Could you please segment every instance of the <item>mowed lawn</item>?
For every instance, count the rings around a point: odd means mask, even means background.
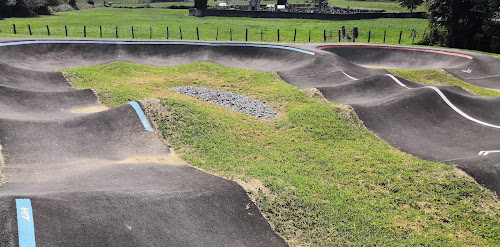
[[[84,38],[84,26],[86,26],[86,38],[100,38],[100,26],[102,26],[102,38],[116,38],[116,30],[117,26],[119,39],[132,39],[132,26],[134,26],[134,39],[149,39],[151,34],[152,39],[166,39],[168,26],[168,38],[174,40],[180,40],[182,31],[182,40],[197,40],[196,30],[198,26],[200,40],[210,41],[221,40],[246,41],[246,30],[248,30],[248,41],[260,42],[262,33],[262,40],[266,42],[278,42],[278,28],[280,32],[280,42],[293,42],[296,28],[296,43],[304,43],[309,42],[309,31],[311,31],[311,42],[324,42],[324,35],[326,34],[327,42],[338,42],[338,31],[343,25],[349,33],[354,27],[358,27],[360,36],[356,42],[368,42],[368,32],[371,31],[371,43],[383,43],[384,30],[386,30],[386,44],[398,44],[400,31],[402,31],[402,44],[412,44],[411,31],[415,30],[417,35],[415,42],[420,40],[428,24],[428,20],[422,19],[385,19],[342,21],[329,21],[294,19],[233,18],[221,17],[193,17],[188,15],[188,10],[158,9],[126,9],[98,8],[75,11],[56,13],[52,16],[43,16],[35,18],[10,18],[0,21],[0,37],[29,37],[28,23],[31,27],[33,36],[40,37],[47,37],[47,24],[49,28],[51,37],[65,37],[65,24],[68,28],[68,37]],[[343,39],[342,42],[352,42],[352,39]],[[16,24],[16,35],[13,31],[13,24]]]
[[[362,9],[380,10],[384,10],[387,12],[411,12],[406,8],[400,6],[398,1],[392,1],[394,2],[386,1],[385,2],[379,1],[367,1],[345,0],[330,0],[327,2],[331,5],[339,7]],[[307,3],[312,4],[313,0],[288,0],[288,4],[296,4]],[[416,8],[413,12],[420,12],[425,11],[424,6],[422,5]],[[261,1],[261,4],[276,4],[276,1]],[[239,3],[244,5],[248,5],[248,3]],[[179,5],[179,1],[175,4]],[[237,4],[236,2],[231,4]],[[129,1],[131,0],[124,0]]]
[[[397,1],[384,1],[386,2],[378,1],[364,1],[342,0],[329,0],[329,5],[340,7],[347,7],[359,9],[386,10],[384,11],[389,12],[411,12],[406,8],[401,7]],[[192,2],[162,2],[150,3],[146,1],[134,0],[116,0],[112,2],[114,6],[144,6],[148,5],[152,7],[163,7],[175,5],[178,6],[192,6],[195,4]],[[311,0],[288,0],[288,4],[313,4]],[[276,4],[278,1],[261,1],[260,4],[263,5],[272,4]],[[230,2],[229,5],[248,5],[248,2]],[[425,11],[424,6],[422,5],[417,7],[414,11],[417,12]],[[208,5],[214,6],[218,6],[219,2],[212,1],[208,1]],[[85,3],[87,0],[77,0],[77,2]]]
[[[284,82],[274,72],[260,72],[230,68],[209,63],[197,63],[174,67],[160,67],[139,65],[126,62],[117,62],[98,66],[61,70],[76,88],[92,88],[107,106],[113,107],[146,97],[159,98],[162,106],[159,110],[147,108],[147,112],[157,123],[159,132],[181,157],[194,166],[230,179],[240,180],[265,216],[269,219],[274,229],[292,245],[335,246],[497,246],[500,241],[500,203],[495,195],[478,184],[471,178],[452,166],[422,160],[402,152],[382,141],[374,134],[367,130],[350,107],[326,101],[318,91],[298,89]],[[175,86],[199,86],[242,94],[266,103],[278,111],[278,117],[268,122],[175,92]]]

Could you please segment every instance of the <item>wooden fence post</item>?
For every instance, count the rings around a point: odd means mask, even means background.
[[[115,26],[115,35],[117,39],[119,38],[118,31],[118,26]]]
[[[68,37],[68,34],[67,25],[65,25],[65,36]]]
[[[28,24],[28,26],[30,37],[32,34],[32,32],[30,24]]]
[[[196,28],[197,40],[199,40],[199,30],[197,26]]]
[[[230,29],[230,41],[232,41],[232,29]]]
[[[324,30],[324,42],[326,42],[326,30]]]
[[[152,27],[150,25],[150,39],[152,39]]]
[[[309,38],[308,40],[310,43],[311,39],[311,30],[309,30]]]
[[[169,39],[169,28],[167,25],[166,31],[167,39]]]
[[[294,42],[296,42],[296,37],[297,31],[295,28],[294,35]]]
[[[84,24],[84,37],[86,37],[86,26]]]
[[[338,30],[338,42],[341,42],[341,30]]]
[[[370,43],[371,36],[371,32],[369,29],[368,39],[368,43]]]
[[[98,27],[100,28],[100,38],[102,38],[102,26]]]
[[[386,30],[384,30],[384,38],[383,43],[387,42],[386,41]]]
[[[182,31],[181,27],[179,27],[180,37],[181,41],[182,39]]]
[[[17,34],[16,27],[14,23],[13,25],[13,33],[16,34]]]
[[[216,36],[216,42],[218,40],[219,30],[217,27]]]
[[[48,36],[50,36],[50,29],[48,25],[46,25],[47,31]]]
[[[246,29],[245,36],[245,41],[248,42],[248,29]]]
[[[402,32],[403,31],[400,31],[399,40],[399,42],[397,43],[401,44]]]
[[[134,28],[132,25],[131,30],[132,34],[132,38],[135,39]]]
[[[280,31],[281,30],[277,29],[277,33],[278,43],[280,40]]]

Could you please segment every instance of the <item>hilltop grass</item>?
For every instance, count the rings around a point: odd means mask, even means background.
[[[161,135],[189,164],[226,178],[250,182],[261,181],[263,186],[248,192],[276,231],[292,245],[343,246],[493,246],[500,242],[500,203],[496,197],[462,172],[448,165],[421,160],[401,152],[382,141],[375,135],[367,130],[350,107],[327,102],[319,92],[312,89],[302,91],[284,82],[274,72],[260,72],[230,68],[209,63],[197,63],[175,67],[157,67],[117,62],[98,66],[61,70],[76,88],[92,88],[107,106],[113,107],[146,97],[161,98],[162,110],[148,113],[158,125]],[[174,88],[180,86],[200,86],[245,95],[266,103],[279,112],[275,120],[265,121],[175,92]]]
[[[119,30],[119,39],[132,39],[131,26],[134,26],[135,39],[150,39],[150,27],[152,27],[152,39],[166,39],[166,28],[169,27],[169,39],[180,40],[179,26],[182,30],[184,40],[197,40],[196,27],[199,27],[200,40],[209,41],[216,40],[217,29],[219,29],[218,40],[230,41],[230,28],[232,31],[233,41],[245,41],[245,29],[248,29],[248,41],[261,42],[261,30],[263,30],[263,42],[277,42],[277,29],[280,29],[280,42],[286,42],[293,43],[294,30],[297,29],[296,43],[308,43],[309,30],[311,30],[311,42],[323,43],[323,31],[326,30],[327,42],[338,42],[338,31],[344,25],[349,32],[356,25],[359,29],[359,39],[355,42],[368,42],[368,31],[371,31],[371,43],[382,43],[384,30],[387,30],[387,44],[398,44],[399,32],[403,30],[402,44],[411,45],[412,39],[408,36],[414,28],[417,32],[417,42],[428,25],[428,21],[424,19],[387,19],[340,21],[330,21],[295,19],[238,18],[220,17],[206,17],[200,18],[187,15],[189,10],[159,9],[125,9],[99,8],[55,13],[51,16],[43,16],[36,18],[11,18],[0,20],[0,37],[30,37],[28,27],[30,23],[34,37],[47,37],[46,24],[50,27],[51,37],[65,37],[65,24],[68,28],[68,36],[74,38],[84,38],[83,28],[86,24],[87,38],[100,38],[99,25],[103,30],[103,38],[115,39],[116,25]],[[13,34],[13,24],[16,24],[17,34]],[[353,42],[347,39],[343,42]]]
[[[481,96],[492,97],[500,97],[500,92],[484,88],[465,82],[454,76],[442,69],[436,69],[414,70],[404,69],[384,68],[389,71],[395,75],[411,81],[416,82],[421,84],[436,85],[449,85],[456,86],[460,87],[469,92],[475,95]]]

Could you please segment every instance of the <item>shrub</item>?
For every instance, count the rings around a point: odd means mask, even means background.
[[[207,0],[195,0],[195,4],[194,7],[198,9],[206,9],[207,7]]]

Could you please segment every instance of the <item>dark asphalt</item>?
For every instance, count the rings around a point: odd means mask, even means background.
[[[286,246],[286,242],[274,233],[266,220],[238,184],[200,171],[178,161],[156,134],[146,131],[134,108],[128,104],[116,108],[90,113],[76,113],[78,109],[87,109],[101,105],[91,90],[75,90],[56,70],[60,68],[91,65],[120,60],[150,64],[172,65],[176,63],[190,63],[196,60],[187,56],[182,60],[183,53],[201,52],[208,56],[219,52],[217,48],[195,47],[176,45],[147,45],[43,44],[4,46],[0,44],[0,144],[6,167],[2,170],[9,182],[0,188],[0,246],[18,246],[18,234],[15,199],[26,198],[31,199],[37,246]],[[245,59],[263,61],[263,54],[258,54],[247,48],[236,49],[235,53],[247,54]],[[271,51],[261,53],[277,54],[278,59],[292,59],[293,54]],[[221,47],[222,55],[229,48]]]
[[[442,68],[467,82],[488,88],[500,89],[500,61],[492,57],[476,53],[439,49],[389,46],[385,47],[378,46],[337,44],[320,46],[316,56],[329,56],[320,60],[329,61],[330,65],[312,66],[305,71],[282,71],[278,73],[288,82],[299,87],[317,87],[329,101],[352,105],[359,116],[368,128],[390,144],[403,151],[428,160],[438,161],[458,166],[486,187],[500,194],[500,153],[493,152],[486,155],[479,155],[481,151],[500,150],[500,98],[493,98],[474,96],[458,87],[450,86],[437,86],[443,95],[457,108],[466,115],[480,122],[487,123],[497,127],[490,127],[468,119],[450,107],[436,91],[428,87],[399,78],[399,81],[411,89],[405,88],[389,77],[386,70],[365,68],[360,66],[388,67],[413,69]],[[321,68],[314,71],[314,67]]]
[[[410,69],[427,69],[440,68],[445,70],[459,78],[465,81],[485,88],[500,89],[500,62],[494,57],[466,51],[457,51],[450,49],[420,48],[399,46],[359,45],[333,45],[331,46],[322,46],[321,49],[332,52],[349,61],[357,65],[379,67]]]
[[[15,198],[28,198],[32,199],[37,243],[41,246],[278,246],[286,243],[274,233],[240,186],[235,183],[204,173],[185,165],[162,161],[172,155],[154,133],[145,131],[133,108],[129,105],[94,113],[74,113],[75,109],[100,106],[91,91],[73,89],[55,69],[86,66],[118,61],[127,61],[149,65],[177,65],[206,61],[234,67],[263,71],[276,71],[287,82],[298,87],[317,87],[328,100],[352,105],[367,127],[393,146],[418,157],[457,165],[493,191],[500,193],[500,153],[481,155],[481,151],[500,150],[500,118],[500,99],[474,96],[456,87],[440,86],[435,89],[400,79],[403,86],[387,75],[388,71],[366,68],[361,66],[421,68],[443,68],[466,81],[489,88],[500,88],[500,62],[481,54],[434,49],[434,52],[401,48],[334,47],[319,49],[314,44],[290,45],[285,49],[254,44],[225,46],[221,43],[197,43],[193,44],[161,43],[94,42],[72,43],[46,40],[38,43],[0,44],[0,142],[6,165],[4,172],[10,182],[0,188],[0,222],[0,246],[15,246],[17,239]]]

